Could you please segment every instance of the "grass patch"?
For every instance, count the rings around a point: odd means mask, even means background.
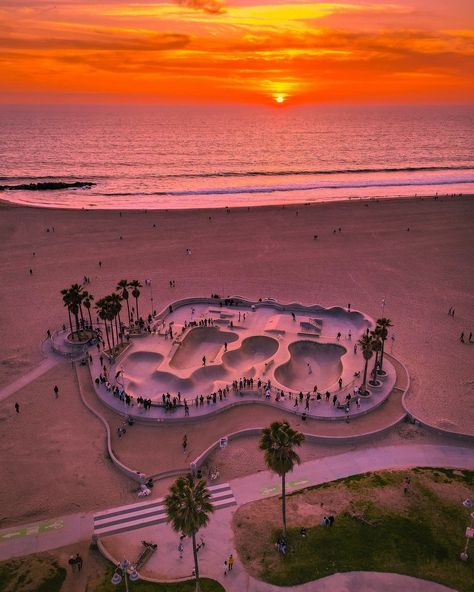
[[[66,577],[66,570],[52,557],[43,554],[23,558],[0,562],[0,587],[3,592],[59,592]]]
[[[400,573],[441,583],[463,592],[472,592],[474,579],[474,558],[462,563],[459,556],[465,542],[464,533],[469,521],[469,514],[460,502],[467,497],[474,497],[474,472],[445,469],[430,469],[422,468],[404,472],[388,471],[360,475],[291,494],[288,501],[288,520],[287,555],[280,556],[275,547],[276,540],[281,536],[279,500],[271,499],[248,504],[237,511],[234,517],[236,539],[240,558],[252,574],[269,583],[281,586],[297,585],[339,572],[356,571],[376,571]],[[333,527],[320,526],[321,515],[335,514],[336,519]],[[404,495],[402,484],[407,475],[411,481],[408,495]],[[300,534],[301,527],[305,527],[307,536],[303,538]],[[255,545],[257,536],[260,544]]]
[[[195,580],[191,579],[183,582],[175,583],[154,583],[141,580],[129,585],[130,590],[134,592],[195,592]],[[116,592],[121,587],[111,584],[111,578],[115,570],[108,564],[101,582],[88,587],[86,592]],[[226,592],[220,583],[214,580],[206,578],[201,578],[201,592]]]

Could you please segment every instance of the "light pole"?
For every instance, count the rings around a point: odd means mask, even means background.
[[[472,538],[474,538],[474,512],[470,512],[470,525],[466,529],[465,535],[466,537],[466,541],[464,549],[460,556],[461,560],[467,561],[469,557],[468,552],[469,543]],[[472,509],[474,503],[470,499],[466,499],[463,503],[463,506],[468,509]]]
[[[381,307],[381,315],[383,319],[384,314],[385,300],[385,296],[382,300]]]
[[[129,592],[128,581],[130,578],[130,581],[134,582],[138,580],[139,576],[137,572],[127,559],[123,559],[117,566],[114,574],[111,581],[114,585],[119,585],[124,578],[126,592]],[[128,575],[128,570],[129,566],[132,570]],[[120,575],[119,570],[121,573]]]

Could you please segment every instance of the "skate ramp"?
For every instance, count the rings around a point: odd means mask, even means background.
[[[195,327],[186,335],[170,361],[169,365],[178,369],[188,369],[202,365],[202,359],[205,355],[208,362],[213,361],[223,347],[225,342],[231,343],[237,340],[238,336],[236,333],[223,331],[216,327]]]
[[[151,374],[160,366],[164,358],[162,354],[150,351],[140,351],[142,350],[131,353],[125,360],[122,365],[125,377],[139,377]]]
[[[261,335],[259,336],[252,336],[244,339],[239,349],[225,353],[222,358],[224,364],[234,369],[242,370],[249,367],[266,360],[275,354],[279,347],[279,342],[273,338]]]
[[[294,391],[312,391],[315,384],[319,390],[326,390],[338,380],[342,373],[342,356],[348,351],[343,347],[336,344],[323,344],[313,341],[301,340],[291,343],[288,347],[290,359],[276,369],[274,375],[276,380],[282,385]]]

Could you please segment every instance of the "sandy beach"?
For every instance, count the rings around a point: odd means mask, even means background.
[[[220,211],[161,211],[135,212],[52,210],[16,207],[3,204],[0,208],[1,273],[0,298],[0,324],[3,336],[0,369],[0,383],[3,387],[37,365],[43,358],[40,347],[48,329],[53,331],[68,320],[59,291],[87,275],[92,279],[88,288],[97,299],[113,290],[118,280],[151,278],[155,308],[160,310],[176,299],[199,295],[240,295],[253,299],[271,297],[283,302],[348,306],[378,319],[385,298],[384,315],[392,319],[395,339],[388,347],[407,367],[413,381],[408,402],[411,412],[434,425],[456,431],[474,433],[474,375],[472,369],[474,344],[459,343],[460,333],[474,331],[474,237],[472,233],[474,201],[471,197],[358,202]],[[131,500],[131,485],[104,459],[104,430],[82,405],[69,363],[59,365],[0,404],[1,442],[6,457],[5,474],[12,475],[12,487],[2,493],[3,523],[106,506]],[[151,310],[151,288],[143,286],[140,307],[145,314]],[[143,450],[148,446],[143,434],[132,442]],[[245,474],[259,466],[254,458],[250,467],[240,467]],[[53,384],[61,385],[58,401],[52,391]],[[14,401],[20,402],[21,414],[15,414]],[[232,413],[249,415],[249,407]],[[264,421],[266,411],[262,410],[257,419]],[[247,423],[242,418],[234,420],[239,426]],[[169,279],[175,280],[176,288],[169,288]],[[205,442],[217,439],[207,433]],[[446,313],[454,306],[454,318]],[[129,455],[124,441],[122,454]],[[153,437],[153,449],[160,443]]]

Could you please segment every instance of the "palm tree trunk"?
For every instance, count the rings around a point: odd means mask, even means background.
[[[119,335],[118,322],[117,317],[118,319],[118,315],[115,315],[114,320],[115,318],[115,325],[117,340],[117,344],[118,346],[119,339]]]
[[[109,334],[109,330],[108,328],[107,321],[108,320],[104,319],[104,323],[106,332],[106,336],[109,350],[111,350]]]
[[[82,305],[83,304],[79,303],[79,308],[81,320],[82,329],[84,329],[85,326],[84,321]]]
[[[71,333],[72,336],[73,332],[72,321],[70,308],[68,306],[68,313],[70,327]]]
[[[201,588],[200,587],[199,566],[198,561],[198,556],[196,546],[196,534],[194,531],[192,534],[192,539],[193,555],[194,559],[195,579],[195,590],[196,592],[200,592]]]
[[[382,373],[383,365],[384,349],[385,339],[382,339],[382,345],[380,361],[380,365],[379,372]]]
[[[366,385],[367,373],[368,363],[368,359],[366,359],[365,362],[364,372],[363,377],[362,387],[365,391]]]
[[[137,322],[140,318],[139,313],[138,301],[138,297],[135,298],[136,302],[136,307],[137,319],[136,318]]]
[[[73,313],[75,318],[76,327],[77,337],[79,340],[80,330],[79,316],[77,312],[75,313]]]
[[[287,535],[286,514],[286,474],[282,474],[282,507],[283,529],[283,533],[285,540]]]
[[[372,382],[375,386],[377,379],[377,375],[378,357],[379,353],[377,350],[375,353],[375,362],[373,370],[373,375]],[[369,382],[370,384],[370,381]]]
[[[90,329],[93,330],[93,326],[92,319],[91,315],[90,308],[88,308],[88,313],[90,324]]]
[[[128,326],[130,323],[130,309],[129,305],[128,298],[124,299],[126,300],[128,316]]]

